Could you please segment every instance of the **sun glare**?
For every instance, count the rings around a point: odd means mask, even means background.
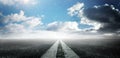
[[[28,4],[29,2],[29,0],[23,0],[21,1],[25,4]]]

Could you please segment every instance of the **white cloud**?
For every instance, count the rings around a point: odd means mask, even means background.
[[[83,10],[84,12],[84,3],[78,3],[72,6],[73,7],[68,8],[68,14],[72,16],[75,15],[77,15],[80,19],[80,24],[83,24],[92,26],[94,27],[86,28],[82,29],[83,31],[89,29],[98,30],[102,25],[102,24],[95,21],[90,20],[83,15],[84,14]]]
[[[57,31],[79,31],[80,29],[78,27],[78,23],[77,22],[73,22],[70,21],[66,22],[53,22],[48,24],[47,28],[48,30]]]
[[[84,7],[84,3],[78,3],[67,9],[69,11],[68,14],[72,16],[78,14],[80,12],[77,12],[85,8],[82,7]]]
[[[11,14],[11,15],[4,16],[4,21],[5,23],[12,22],[18,22],[27,20],[26,16],[24,16],[24,11],[20,11],[20,13]]]
[[[15,0],[0,0],[1,3],[5,5],[13,5],[15,2]]]
[[[46,26],[45,27],[49,30],[32,30],[32,28],[34,28],[42,24],[43,24],[41,20],[41,18],[37,17],[29,16],[25,16],[24,11],[20,11],[20,13],[11,14],[6,16],[2,15],[4,16],[4,19],[2,19],[6,21],[7,20],[9,21],[3,23],[6,24],[3,28],[0,28],[0,32],[6,32],[6,34],[0,34],[0,39],[56,39],[54,40],[59,39],[71,39],[76,38],[80,39],[82,36],[82,39],[86,39],[91,37],[92,39],[95,38],[96,38],[100,35],[89,35],[92,33],[87,33],[81,32],[81,31],[78,27],[78,23],[73,21],[61,22],[54,22],[50,23]],[[101,35],[100,37],[102,37]],[[64,32],[65,31],[67,32]]]
[[[98,30],[102,25],[102,24],[88,19],[84,17],[82,17],[80,23],[80,24],[84,24],[93,26],[93,28],[91,29]],[[88,27],[88,29],[89,29],[89,28]]]
[[[41,20],[43,19],[40,17],[26,16],[25,17],[24,11],[20,11],[20,13],[11,14],[6,16],[3,15],[3,17],[0,22],[5,25],[5,26],[1,28],[3,32],[12,32],[10,33],[16,32],[20,32],[18,31],[22,32],[26,30],[29,30],[35,29],[36,26],[40,26],[39,27],[43,24]],[[26,31],[26,32],[27,32],[28,31]]]
[[[59,27],[60,24],[61,26],[61,22],[51,22],[53,23],[49,23],[47,26],[47,30],[57,31]]]
[[[35,5],[37,3],[36,0],[0,0],[0,4],[1,3],[5,5],[11,6],[12,5]]]
[[[26,30],[24,26],[25,25],[18,24],[14,24],[12,23],[7,25],[3,28],[7,31],[4,32],[8,31],[6,32],[13,33],[20,33],[18,32],[22,33],[20,32],[25,32]]]
[[[40,25],[44,24],[41,22],[41,18],[35,18],[31,17],[30,19],[32,19],[27,21],[24,23],[30,26],[30,28],[31,28],[35,27],[39,25]]]
[[[78,23],[76,22],[69,22],[71,21],[63,23],[63,25],[61,25],[60,30],[64,30],[62,31],[66,30],[70,31],[69,30],[73,31],[71,30],[76,31],[78,31],[79,30],[78,25]]]

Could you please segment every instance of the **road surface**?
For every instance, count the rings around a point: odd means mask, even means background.
[[[30,41],[26,40],[21,41],[19,40],[10,40],[12,41],[8,40],[7,41],[5,40],[0,40],[0,58],[120,58],[120,39],[77,39],[79,40],[72,39],[74,40],[70,39],[72,40],[34,40],[36,41],[32,40],[28,40]]]
[[[79,58],[79,56],[70,48],[61,40],[57,40],[59,41],[56,41],[55,45],[54,43],[53,46],[40,58]]]

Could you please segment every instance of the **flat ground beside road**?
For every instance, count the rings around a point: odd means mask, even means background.
[[[80,58],[120,58],[120,39],[72,39],[70,40],[63,40],[75,53],[79,55]]]
[[[0,58],[4,57],[5,58],[40,58],[50,47],[54,44],[55,40],[0,40]]]

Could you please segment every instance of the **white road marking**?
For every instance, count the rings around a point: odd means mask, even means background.
[[[72,50],[72,49],[67,46],[64,42],[60,40],[60,42],[64,51],[65,55],[65,58],[81,58],[73,51]]]
[[[60,43],[64,52],[65,56],[65,58],[81,58],[73,51],[72,50],[72,49],[67,46],[63,41],[59,40],[54,43],[56,44],[53,44],[53,46],[40,58],[56,58],[57,51],[59,43]]]
[[[56,58],[57,50],[59,42],[60,41],[56,41],[54,45],[53,43],[53,46],[40,58]]]

